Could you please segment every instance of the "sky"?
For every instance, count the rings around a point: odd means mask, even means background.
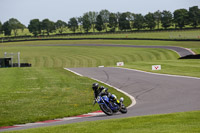
[[[19,20],[19,21],[27,26],[28,26],[29,23],[31,19],[36,19],[36,18],[40,19],[40,21],[47,18],[55,22],[58,20],[62,20],[66,22],[68,22],[70,18],[82,16],[85,13],[91,11],[99,12],[103,9],[106,9],[110,11],[115,13],[118,12],[126,12],[128,11],[134,13],[140,13],[144,15],[148,13],[149,12],[154,12],[158,10],[162,11],[165,10],[171,11],[172,13],[177,9],[185,8],[185,9],[189,10],[189,7],[195,6],[199,6],[200,9],[200,0],[69,0],[14,0],[0,0],[0,21],[3,23],[11,18],[15,18]]]

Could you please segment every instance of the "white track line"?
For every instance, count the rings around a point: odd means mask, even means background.
[[[188,48],[180,47],[174,46],[170,46],[168,47],[180,48],[184,49],[188,51],[190,51],[193,55],[197,54],[195,52]],[[180,55],[180,53],[172,49],[167,49],[170,50],[171,50],[175,52],[181,57],[184,57]],[[168,48],[163,48],[166,49]]]
[[[103,112],[94,112],[86,114],[76,116],[68,117],[61,118],[59,119],[49,120],[49,123],[47,119],[47,121],[41,121],[33,123],[20,124],[8,127],[6,127],[3,129],[1,130],[5,130],[11,128],[17,128],[24,127],[35,126],[45,124],[51,123],[55,122],[66,121],[77,119],[83,118],[85,117],[89,117],[98,116],[104,114]]]
[[[130,98],[132,102],[131,105],[130,105],[126,108],[130,108],[133,107],[136,103],[136,102],[135,98],[126,92],[123,91],[109,84],[102,81],[98,80],[94,78],[90,78],[92,79],[102,83],[115,89],[120,92],[124,94]]]
[[[192,53],[194,54],[192,55],[196,55],[196,53],[189,48],[183,48],[185,49],[191,52]],[[184,47],[180,47],[182,48]]]
[[[107,85],[108,86],[109,86],[124,94],[128,96],[131,100],[132,101],[131,105],[130,105],[126,108],[130,108],[133,107],[136,103],[136,102],[135,98],[126,92],[119,89],[118,88],[111,85],[102,81],[98,80],[94,78],[90,78],[92,79]],[[82,77],[83,75],[80,74],[67,68],[64,68],[64,69],[69,71],[79,76],[81,75]]]
[[[79,76],[83,77],[84,76],[80,74],[67,68],[64,68],[64,69],[73,73]]]
[[[185,76],[177,75],[163,74],[158,73],[148,72],[140,70],[132,69],[128,68],[116,67],[112,67],[114,68],[125,69],[126,70],[135,71],[139,72],[144,73],[155,75],[163,76],[174,77],[187,78],[194,79],[198,79],[199,81],[200,78],[196,77]]]

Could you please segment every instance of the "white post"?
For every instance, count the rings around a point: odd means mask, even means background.
[[[4,52],[4,56],[6,59],[7,55],[7,52]]]
[[[13,67],[13,53],[9,54],[11,55],[11,67]]]
[[[20,52],[18,52],[18,67],[20,67]]]

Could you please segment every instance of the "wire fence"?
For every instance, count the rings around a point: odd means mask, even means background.
[[[170,39],[200,39],[200,33],[170,33],[169,36]]]

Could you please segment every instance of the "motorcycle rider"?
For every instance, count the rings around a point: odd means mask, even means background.
[[[113,100],[114,102],[121,106],[120,102],[115,95],[108,92],[108,88],[103,87],[105,86],[100,86],[100,88],[98,83],[93,83],[92,86],[93,92],[94,90],[95,99],[99,96],[107,95],[108,97],[109,98]]]

